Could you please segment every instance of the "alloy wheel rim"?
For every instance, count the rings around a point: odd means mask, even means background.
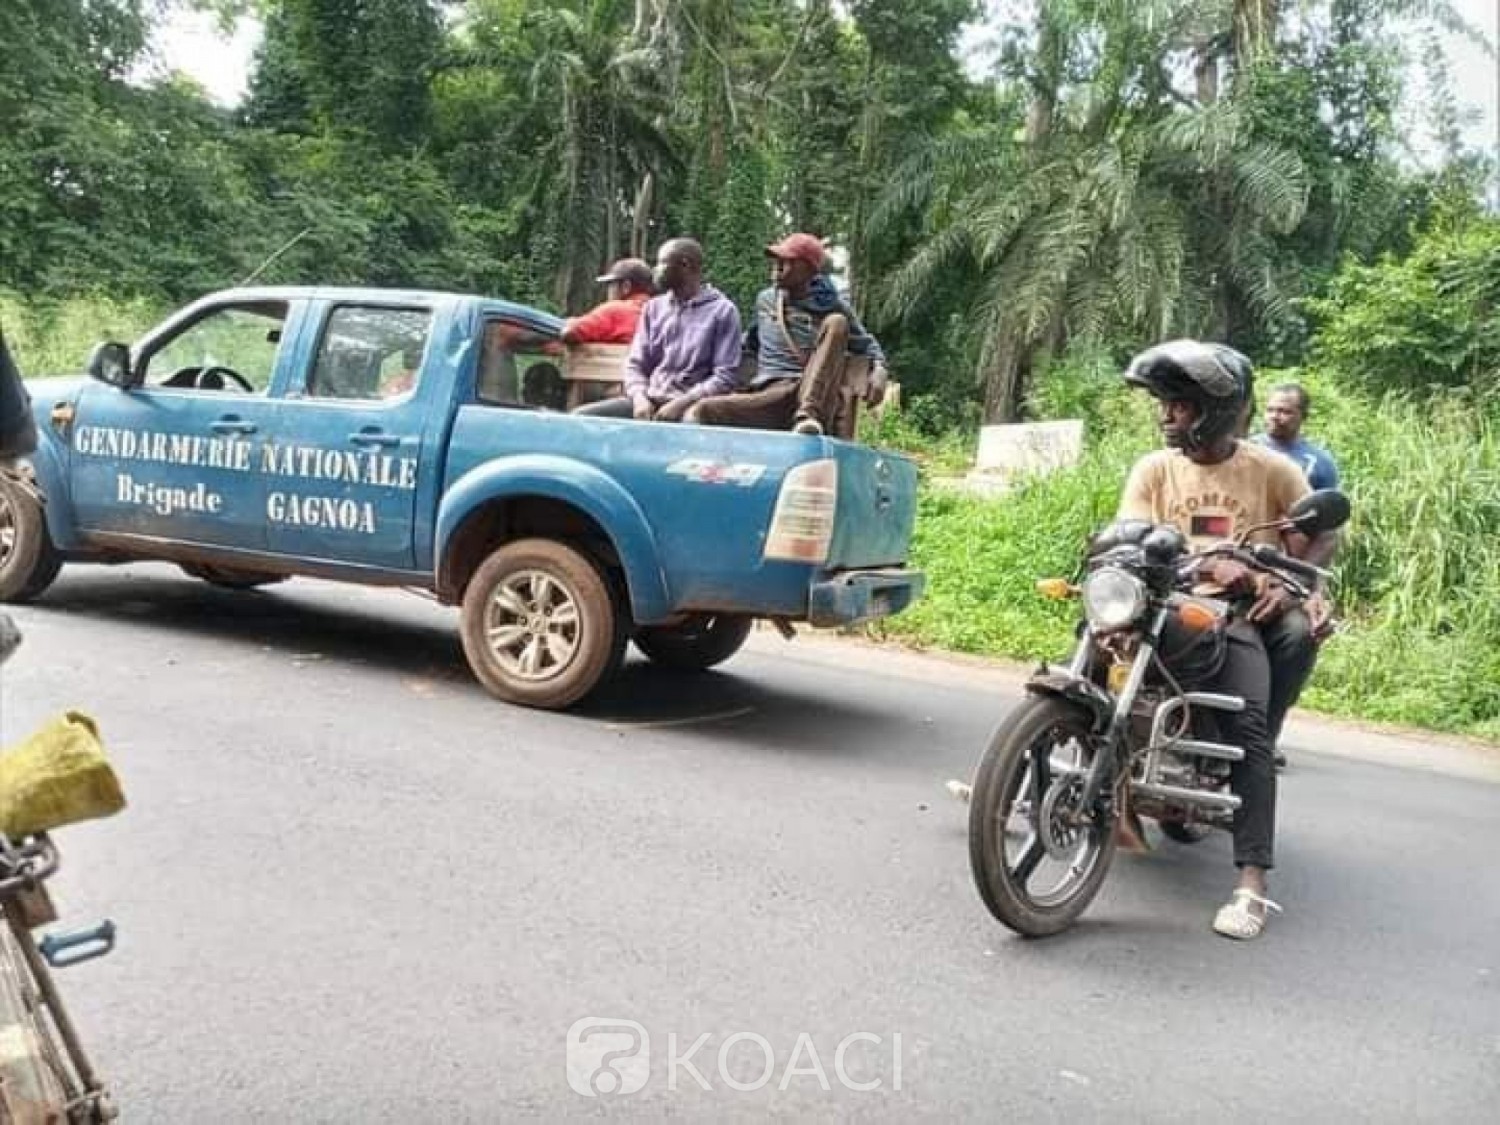
[[[1049,731],[1032,748],[1027,766],[1020,770],[999,810],[1001,825],[996,840],[997,858],[1023,895],[1041,909],[1061,907],[1085,884],[1103,855],[1098,828],[1064,827],[1053,820],[1066,809],[1066,792],[1080,785],[1089,764],[1083,747],[1075,737],[1060,746],[1051,741]],[[1042,785],[1037,785],[1036,770],[1045,763]],[[1072,744],[1071,761],[1065,751]],[[1034,887],[1034,881],[1041,881],[1044,887]],[[1011,845],[1020,844],[1013,854]]]
[[[582,618],[577,598],[572,590],[552,575],[538,569],[524,569],[506,577],[492,592],[484,617],[485,639],[493,656],[507,675],[530,683],[556,678],[572,663],[580,647]]]
[[[14,552],[18,532],[15,509],[10,499],[0,490],[0,566],[4,565]]]

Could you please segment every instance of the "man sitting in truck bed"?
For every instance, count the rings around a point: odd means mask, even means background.
[[[819,434],[834,427],[848,354],[870,357],[873,365],[865,400],[873,406],[881,401],[888,379],[883,351],[824,273],[825,253],[821,242],[814,234],[793,233],[765,250],[772,263],[773,286],[759,293],[745,350],[756,357],[757,369],[746,392],[705,398],[689,412],[688,421],[752,428],[789,429],[806,434]]]
[[[645,303],[624,372],[624,394],[580,407],[577,414],[678,423],[699,400],[730,391],[736,386],[741,353],[739,312],[732,301],[704,279],[704,258],[701,246],[694,240],[674,237],[659,248],[655,281],[662,292]]]
[[[564,344],[631,344],[644,306],[653,294],[652,271],[645,261],[637,258],[626,258],[615,262],[606,273],[595,279],[606,286],[607,299],[584,315],[566,321],[560,337]]]

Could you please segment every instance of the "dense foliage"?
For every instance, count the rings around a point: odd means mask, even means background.
[[[1321,321],[1315,351],[1318,361],[1346,374],[1351,383],[1368,389],[1422,392],[1443,388],[1469,388],[1481,402],[1492,400],[1500,385],[1500,224],[1472,222],[1436,229],[1405,259],[1387,258],[1373,265],[1354,265],[1335,278],[1326,296],[1307,303]]]
[[[246,278],[436,286],[487,291],[574,312],[598,297],[592,278],[609,259],[685,232],[706,242],[715,279],[741,303],[763,282],[762,244],[787,228],[812,229],[840,247],[855,294],[894,355],[907,392],[939,394],[933,420],[953,420],[978,404],[991,420],[1023,413],[1038,371],[1079,346],[1125,351],[1167,333],[1213,333],[1280,363],[1302,360],[1308,335],[1300,299],[1320,296],[1340,262],[1403,253],[1432,210],[1435,177],[1402,170],[1392,116],[1409,63],[1444,77],[1425,31],[1452,20],[1442,0],[1006,0],[263,0],[9,0],[0,14],[0,286],[40,299],[90,292],[173,303]],[[155,27],[183,6],[259,16],[264,32],[244,106],[218,108],[180,75],[143,83],[138,76]],[[1450,96],[1434,98],[1431,127],[1457,177],[1481,172],[1459,143]],[[959,37],[984,11],[993,65],[963,65]]]

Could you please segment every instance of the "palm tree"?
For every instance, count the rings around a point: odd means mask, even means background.
[[[874,218],[877,226],[918,208],[926,215],[929,238],[888,284],[882,301],[887,316],[914,314],[940,278],[959,270],[974,278],[967,319],[976,333],[986,421],[1010,421],[1019,416],[1033,364],[1074,340],[1120,331],[1144,340],[1179,332],[1233,338],[1245,318],[1263,322],[1286,314],[1286,299],[1274,263],[1273,238],[1296,227],[1306,206],[1307,178],[1296,154],[1256,141],[1249,122],[1231,97],[1199,103],[1183,94],[1168,67],[1203,39],[1204,5],[1193,0],[1059,0],[1044,5],[1038,44],[1044,48],[1031,72],[1025,123],[1007,122],[937,146],[908,164],[895,178]]]
[[[648,193],[641,190],[675,161],[663,129],[667,106],[659,73],[661,59],[656,49],[627,35],[639,14],[630,0],[584,0],[580,4],[556,6],[537,12],[532,30],[541,45],[530,73],[532,101],[535,111],[555,116],[556,125],[542,151],[527,155],[537,167],[533,199],[555,241],[556,269],[553,294],[564,309],[575,310],[598,297],[592,279],[611,258],[639,246],[644,228],[638,209],[651,207]]]

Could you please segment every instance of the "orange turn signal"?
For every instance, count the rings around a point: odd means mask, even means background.
[[[1036,581],[1036,589],[1040,595],[1051,600],[1064,600],[1070,597],[1075,592],[1073,587],[1066,579],[1058,578],[1049,578]]]
[[[1183,626],[1193,632],[1199,632],[1208,630],[1214,627],[1218,621],[1218,616],[1210,609],[1200,604],[1192,602],[1185,602],[1177,608],[1176,615]]]

